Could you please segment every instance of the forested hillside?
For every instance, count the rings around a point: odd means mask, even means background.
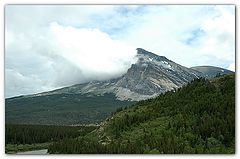
[[[161,94],[157,98],[141,101],[128,108],[120,109],[99,126],[99,128],[83,137],[79,137],[76,139],[68,139],[53,143],[49,149],[49,153],[162,153],[166,154],[179,153],[235,153],[235,82],[234,75],[219,76],[209,80],[203,78],[197,79],[179,89]]]
[[[6,99],[6,123],[17,124],[25,124],[60,125],[73,125],[82,124],[99,123],[102,121],[118,108],[124,106],[134,103],[129,101],[121,101],[117,100],[113,94],[107,93],[106,94],[97,96],[98,95],[84,94],[75,94],[63,93],[61,94],[56,94],[41,96],[33,96],[27,97],[23,96],[11,98]]]
[[[5,127],[5,139],[6,153],[14,153],[18,151],[24,151],[30,150],[47,148],[50,143],[65,139],[70,139],[85,135],[90,132],[94,130],[97,126],[92,125],[86,126],[65,126],[43,125],[20,125],[6,124]]]

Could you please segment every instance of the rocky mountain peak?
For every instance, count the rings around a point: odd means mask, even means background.
[[[142,55],[155,56],[159,56],[151,52],[145,50],[141,48],[137,48],[136,51],[137,49],[137,53],[138,55]]]
[[[168,59],[164,56],[160,56],[153,53],[145,50],[141,48],[137,48],[137,52],[138,62],[142,63],[143,62],[161,61],[171,61]]]
[[[89,94],[102,95],[106,93],[113,93],[118,100],[124,100],[137,101],[150,98],[155,96],[161,93],[178,88],[187,83],[195,78],[199,78],[203,75],[199,72],[194,70],[180,65],[170,60],[163,56],[158,56],[158,55],[140,48],[137,48],[137,55],[138,61],[130,67],[126,73],[120,77],[111,80],[101,81],[94,81],[83,84],[73,86],[47,93],[48,95],[50,94],[71,93]],[[47,95],[43,93],[39,95]]]

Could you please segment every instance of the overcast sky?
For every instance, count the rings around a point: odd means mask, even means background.
[[[168,58],[184,66],[189,67],[203,65],[209,65],[221,67],[232,70],[236,69],[235,68],[235,5],[229,5],[124,5],[58,5],[7,5],[5,8],[5,96],[10,97],[19,95],[37,93],[92,80],[103,80],[119,76],[126,72],[129,67],[135,62],[136,48],[142,48]]]

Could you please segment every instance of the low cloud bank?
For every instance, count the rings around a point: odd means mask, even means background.
[[[6,75],[6,95],[7,97],[25,94],[29,94],[48,90],[52,89],[90,81],[93,80],[104,80],[118,77],[125,73],[135,61],[136,49],[120,41],[112,39],[108,34],[97,29],[85,28],[77,28],[69,26],[63,26],[53,21],[48,27],[39,32],[41,34],[33,34],[30,32],[22,34],[18,34],[8,31],[6,33],[6,51],[8,52],[6,55],[7,64]]]

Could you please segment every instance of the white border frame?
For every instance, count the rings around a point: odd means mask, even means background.
[[[239,34],[237,27],[239,27],[239,18],[240,0],[0,0],[0,7],[1,13],[0,11],[1,34],[0,43],[1,53],[0,59],[1,69],[0,74],[1,72],[0,86],[1,90],[0,91],[0,123],[1,127],[0,134],[0,158],[41,158],[45,157],[50,158],[77,158],[81,157],[86,158],[93,158],[97,157],[102,159],[115,157],[118,158],[126,157],[129,158],[139,158],[139,157],[143,158],[147,157],[156,158],[163,158],[167,157],[172,158],[176,157],[183,158],[199,158],[203,157],[212,158],[239,158],[239,135],[238,137],[239,129],[239,123],[238,123],[240,116],[238,109],[239,100],[240,98],[238,92],[239,92],[238,79],[239,79],[238,70],[239,63],[237,62],[239,58],[237,53],[239,44],[238,38]],[[23,156],[17,155],[6,155],[5,152],[5,113],[4,90],[4,6],[7,4],[234,4],[236,7],[236,26],[235,59],[236,87],[235,92],[236,90],[235,99],[236,99],[235,114],[236,135],[235,136],[236,143],[235,155],[123,155],[64,155],[45,155],[47,156],[39,155],[28,155]]]

